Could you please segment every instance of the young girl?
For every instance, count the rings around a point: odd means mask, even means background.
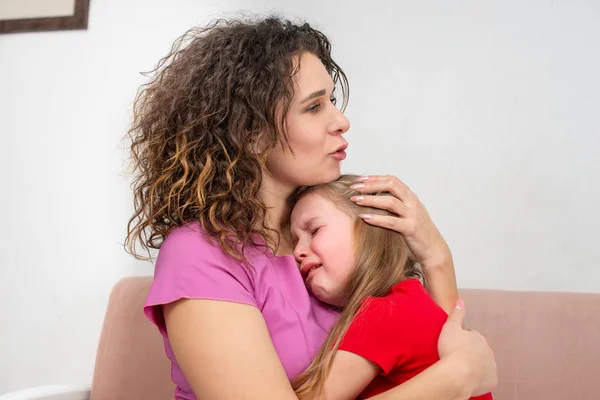
[[[434,301],[427,291],[422,272],[403,236],[389,230],[363,223],[373,214],[385,214],[390,212],[361,206],[361,197],[349,197],[360,194],[352,189],[358,177],[344,174],[336,181],[300,190],[292,199],[295,205],[291,215],[291,231],[296,242],[294,254],[307,287],[322,302],[343,309],[340,317],[329,334],[323,347],[308,369],[296,379],[294,387],[300,398],[338,399],[367,398],[377,395],[412,378],[439,360],[437,342],[447,315]],[[491,400],[490,393],[477,398]]]

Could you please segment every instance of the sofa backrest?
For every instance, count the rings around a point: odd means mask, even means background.
[[[493,392],[495,400],[600,400],[600,294],[567,293],[563,292],[528,292],[464,289],[459,291],[466,304],[467,315],[465,327],[479,330],[488,340],[495,353],[498,367],[499,387]]]
[[[498,366],[499,386],[493,393],[496,400],[600,400],[600,294],[528,292],[464,289],[460,293],[466,304],[467,314],[466,327],[478,330],[485,335],[494,350]],[[174,386],[170,378],[170,362],[165,356],[162,338],[159,332],[143,315],[142,309],[152,277],[128,277],[117,283],[111,293],[98,348],[92,386],[92,400],[138,399],[151,400],[167,400],[173,396]]]
[[[118,400],[122,399],[141,400],[167,400],[173,397],[174,387],[170,377],[170,363],[165,354],[162,337],[158,330],[147,320],[142,311],[145,299],[152,281],[152,277],[129,277],[123,279],[116,284],[111,292],[100,339],[95,364],[91,395],[91,400]]]

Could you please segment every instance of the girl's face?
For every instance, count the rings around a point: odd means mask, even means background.
[[[294,256],[300,267],[300,271],[309,290],[320,300],[331,305],[340,306],[344,305],[343,290],[355,266],[355,243],[353,231],[354,222],[351,217],[339,209],[331,202],[317,193],[310,193],[299,200],[292,211],[291,218],[291,231],[295,243]]]
[[[294,97],[286,118],[286,127],[289,137],[289,143],[293,153],[279,146],[270,153],[266,163],[268,171],[278,183],[292,190],[300,186],[310,186],[335,180],[340,176],[340,163],[345,157],[346,140],[342,136],[349,128],[349,121],[339,109],[332,103],[333,81],[318,57],[310,53],[304,53],[299,59],[299,70],[295,77]]]

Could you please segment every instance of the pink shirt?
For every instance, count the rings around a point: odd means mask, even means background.
[[[249,248],[245,255],[255,270],[249,269],[224,252],[217,244],[213,244],[204,236],[198,222],[177,228],[168,235],[161,247],[155,267],[154,279],[144,307],[145,315],[156,325],[163,336],[166,353],[172,364],[172,378],[176,386],[175,397],[179,400],[197,400],[175,359],[166,330],[161,306],[183,298],[221,300],[247,304],[258,308],[262,313],[277,353],[290,380],[306,369],[321,347],[338,314],[320,302],[308,293],[293,256],[267,256],[261,249]]]

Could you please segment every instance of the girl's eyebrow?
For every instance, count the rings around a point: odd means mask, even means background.
[[[303,223],[301,228],[303,229],[307,229],[314,221],[315,220],[319,218],[318,216],[314,216],[310,218]]]
[[[314,221],[315,220],[319,218],[319,216],[313,216],[302,223],[299,227],[300,230],[306,230]],[[293,240],[296,240],[297,238],[296,234],[294,232],[294,227],[292,226],[290,227],[290,231]]]

